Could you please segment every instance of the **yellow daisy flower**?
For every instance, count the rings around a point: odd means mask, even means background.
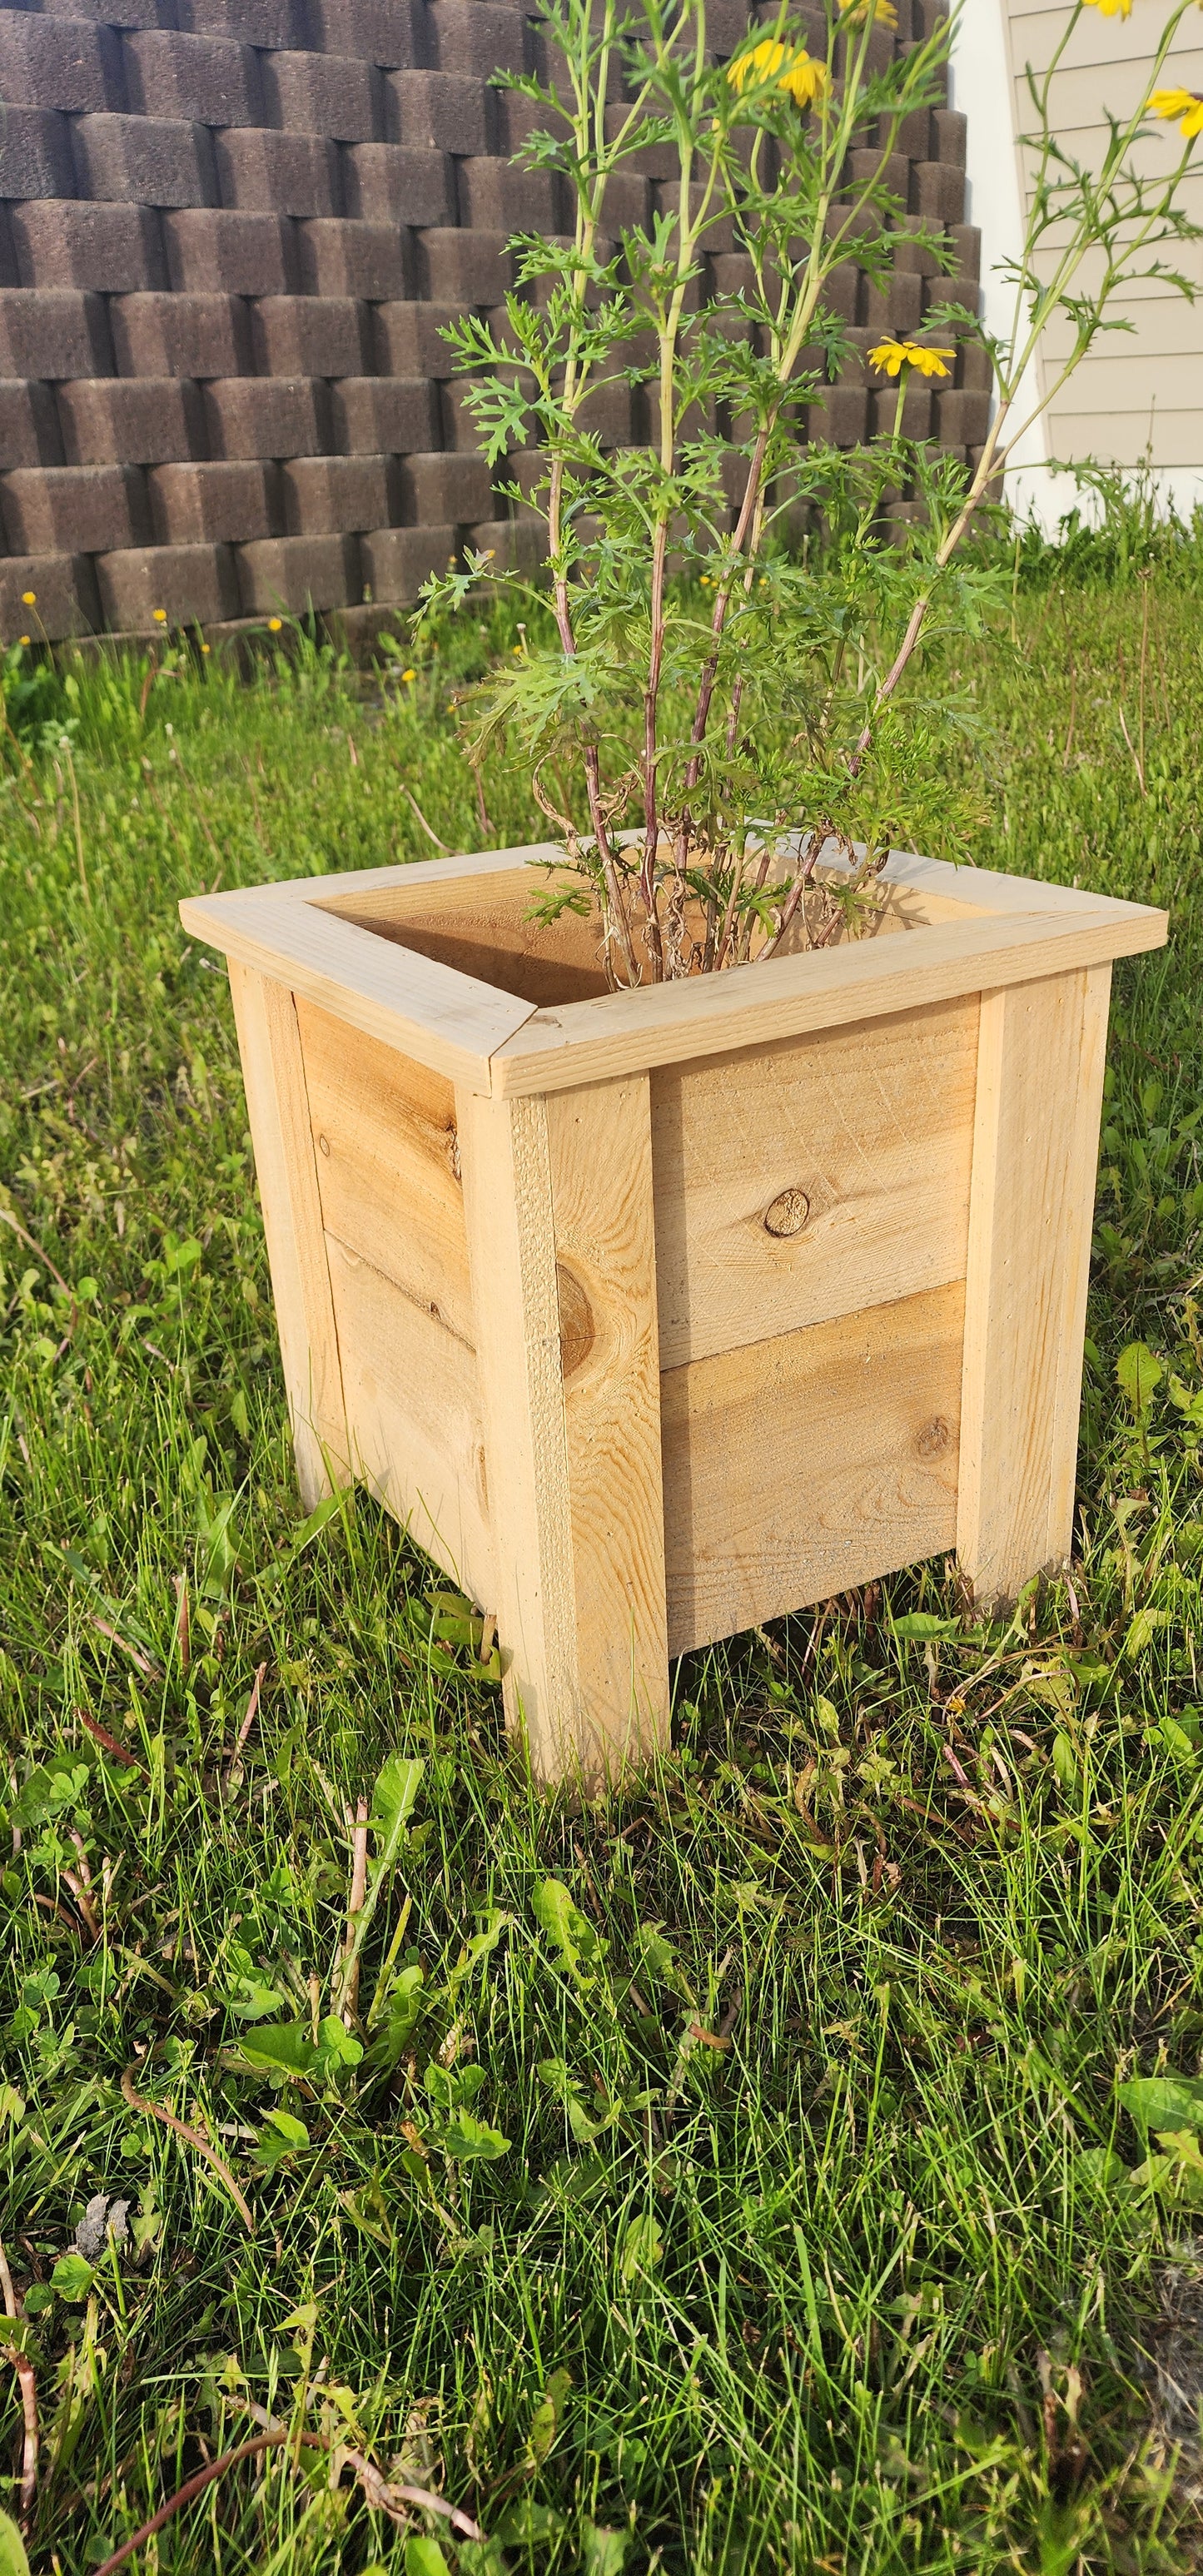
[[[945,378],[950,375],[955,358],[955,350],[926,347],[911,340],[901,341],[891,337],[884,340],[869,352],[870,363],[879,371],[895,379],[904,365],[913,368],[926,378]]]
[[[153,619],[156,624],[165,625],[167,622],[167,612],[162,608],[156,608],[153,612]]]
[[[268,619],[269,632],[278,633],[282,628],[282,619],[276,615]]]
[[[412,683],[416,677],[416,671],[412,668],[408,668],[401,673],[401,679],[403,684]]]
[[[897,12],[892,0],[839,0],[841,15],[855,25],[864,25],[867,20],[892,32],[896,31],[898,23]]]
[[[1097,6],[1103,16],[1110,17],[1118,15],[1125,19],[1131,14],[1132,0],[1086,0],[1086,5]]]
[[[1148,104],[1151,112],[1161,119],[1178,121],[1184,139],[1193,139],[1203,133],[1203,95],[1180,88],[1156,89],[1150,96]]]
[[[28,606],[32,606],[36,604],[36,594],[33,590],[29,590],[22,594],[22,604]]]
[[[805,107],[824,95],[828,87],[829,77],[826,65],[814,59],[804,51],[794,54],[781,41],[766,39],[729,63],[726,70],[727,82],[741,93],[750,80],[755,85],[767,83],[787,92],[799,107]]]

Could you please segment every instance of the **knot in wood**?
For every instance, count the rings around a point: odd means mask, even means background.
[[[790,1187],[779,1193],[770,1203],[764,1214],[763,1222],[765,1229],[775,1238],[787,1238],[798,1234],[806,1224],[810,1211],[810,1200],[804,1191],[796,1187]]]
[[[589,1298],[581,1282],[563,1262],[556,1262],[556,1276],[559,1316],[559,1332],[562,1376],[565,1380],[584,1364],[592,1351],[596,1335],[595,1318]]]
[[[925,1459],[935,1458],[943,1453],[948,1447],[951,1435],[947,1421],[941,1417],[935,1417],[922,1428],[917,1436],[916,1447],[919,1455]]]

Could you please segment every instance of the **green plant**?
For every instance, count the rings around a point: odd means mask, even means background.
[[[90,902],[80,883],[69,778],[52,744],[0,779],[0,1799],[0,2228],[18,2310],[0,2339],[33,2373],[42,2436],[28,2560],[87,2576],[198,2475],[221,2470],[157,2535],[162,2576],[394,2576],[468,2575],[663,2576],[1002,2576],[1081,2563],[1094,2576],[1185,2576],[1199,2564],[1191,2476],[1175,2488],[1145,2374],[1173,2249],[1199,2229],[1193,2091],[1203,2073],[1203,1161],[1203,788],[1198,719],[1203,566],[1186,537],[1152,570],[1145,796],[1116,715],[1137,684],[1131,591],[1079,584],[1053,548],[983,651],[933,647],[978,708],[999,864],[1174,908],[1174,947],[1117,976],[1073,1585],[1030,1598],[1007,1630],[975,1630],[938,1564],[681,1666],[671,1761],[619,1801],[578,1809],[532,1796],[478,1657],[430,1567],[364,1491],[315,1523],[298,1515],[228,987],[175,927],[180,892],[429,855],[401,782],[449,848],[476,846],[475,787],[447,703],[492,648],[513,657],[522,602],[460,617],[382,713],[337,676],[319,702],[260,668],[241,686],[220,653],[151,697],[143,738],[107,719],[108,685],[81,659],[76,769]],[[245,2052],[256,2030],[329,2019],[344,1963],[361,1800],[368,1808],[368,1889],[390,1839],[379,1776],[397,1761],[426,1767],[360,1945],[358,2061],[278,2086]],[[512,2144],[465,2160],[437,2144],[453,2118],[426,2087],[459,2025],[451,2074],[487,2070],[469,2113]],[[22,2515],[23,2383],[0,2360],[0,2511]],[[523,759],[489,768],[492,818],[515,843],[539,829]],[[128,2201],[127,2240],[91,2263],[75,2242],[97,2195]],[[213,2146],[249,2203],[253,2234],[201,2150],[122,2096],[132,2089]],[[396,2481],[468,2510],[489,2545],[418,2503],[398,2528]],[[505,1934],[450,1993],[462,1956],[501,1913]],[[1145,2079],[1186,2090],[1182,2102],[1119,2091]]]
[[[1152,275],[1191,290],[1158,256],[1161,244],[1195,237],[1178,199],[1193,127],[1167,179],[1146,181],[1131,154],[1180,95],[1156,87],[1189,0],[1176,0],[1136,112],[1111,124],[1097,172],[1069,157],[1052,131],[1051,83],[1087,0],[1069,8],[1049,73],[1029,81],[1037,120],[1032,210],[1014,272],[1012,332],[988,341],[999,391],[992,429],[972,470],[905,433],[911,379],[949,374],[956,351],[939,340],[976,328],[959,304],[937,307],[923,341],[882,340],[872,362],[896,387],[875,438],[852,456],[802,434],[805,408],[850,359],[849,333],[829,307],[833,275],[852,255],[878,286],[917,242],[947,269],[949,243],[906,216],[887,175],[902,121],[941,98],[954,21],[937,14],[926,37],[896,49],[889,0],[824,0],[821,42],[786,5],[718,64],[708,46],[705,0],[546,0],[542,18],[554,79],[516,81],[549,121],[523,147],[530,164],[558,171],[576,209],[570,244],[518,235],[519,290],[508,297],[506,333],[470,314],[449,330],[487,457],[542,452],[533,476],[510,489],[543,514],[556,632],[492,674],[476,697],[475,765],[510,727],[530,760],[533,792],[599,903],[605,964],[615,984],[713,971],[870,926],[876,877],[892,842],[963,856],[983,809],[951,746],[969,714],[957,692],[913,680],[918,644],[978,637],[1006,579],[1000,560],[966,544],[1022,430],[1026,373],[1053,317],[1069,325],[1070,349],[1038,412],[1106,327],[1119,288]],[[609,209],[625,168],[646,147],[671,147],[679,176],[647,224],[623,224]],[[717,308],[698,302],[704,250],[729,235],[747,258],[746,285]],[[598,406],[613,387],[635,387],[651,414],[645,445],[608,446]],[[465,596],[487,568],[477,555],[426,587],[424,617]],[[798,562],[781,541],[800,516],[841,539]],[[818,864],[832,839],[852,864],[838,893]]]

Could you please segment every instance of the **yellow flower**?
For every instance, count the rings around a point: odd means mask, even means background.
[[[923,346],[911,340],[901,341],[889,337],[869,352],[870,363],[879,371],[895,379],[903,366],[913,367],[918,373],[929,378],[946,378],[951,372],[951,365],[944,361],[955,362],[955,350],[939,349]]]
[[[1193,139],[1203,133],[1203,95],[1180,88],[1156,89],[1150,96],[1148,104],[1152,113],[1162,119],[1179,121],[1181,134],[1187,139]]]
[[[22,594],[22,604],[28,606],[32,606],[36,604],[36,594],[33,590],[29,590]]]
[[[19,638],[19,642],[22,647],[29,647],[32,639],[27,635],[23,635]]]
[[[799,107],[807,106],[827,92],[829,77],[826,65],[813,59],[804,50],[795,54],[778,40],[766,39],[728,64],[726,72],[727,82],[741,92],[750,79],[756,84],[769,83],[791,95]]]
[[[1125,19],[1131,14],[1132,0],[1086,0],[1086,5],[1098,6],[1101,14],[1107,17],[1118,15]]]
[[[161,608],[156,608],[153,612],[153,618],[155,623],[160,624],[167,624],[167,612]]]
[[[841,14],[855,24],[862,25],[868,20],[891,31],[896,31],[898,23],[897,12],[892,0],[839,0]]]
[[[416,677],[416,671],[412,668],[407,668],[401,675],[402,683],[412,683]]]
[[[278,633],[282,628],[282,622],[281,618],[277,616],[273,616],[268,621],[269,630],[273,633]]]
[[[202,642],[201,649],[202,655],[208,655],[211,651],[210,645],[206,642]]]

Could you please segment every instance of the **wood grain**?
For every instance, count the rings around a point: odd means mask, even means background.
[[[330,1235],[326,1237],[334,1308],[342,1351],[350,1452],[356,1471],[435,1562],[483,1606],[491,1606],[494,1588],[479,1380],[474,1352],[360,1255]]]
[[[1009,1603],[1032,1574],[1063,1565],[1071,1547],[1087,1274],[1094,1199],[1110,973],[1098,967],[983,999],[967,1274],[962,1461],[957,1552],[978,1597],[988,1605]]]
[[[609,988],[602,965],[599,918],[568,911],[547,927],[530,918],[534,903],[549,890],[550,879],[530,862],[483,876],[472,874],[419,887],[407,882],[331,898],[325,908],[407,948],[536,1005],[569,1002],[606,993]],[[579,894],[582,881],[562,870],[560,880]]]
[[[921,1559],[954,1544],[964,1289],[955,1283],[664,1372],[661,1387],[669,1649],[676,1656]]]
[[[508,1723],[525,1732],[535,1775],[548,1778],[570,1764],[577,1711],[575,1607],[570,1540],[571,1517],[545,1111],[539,1100],[509,1106],[462,1090],[457,1105],[494,1551],[494,1594]]]
[[[627,1759],[668,1741],[668,1680],[656,1262],[649,1083],[646,1075],[555,1097],[546,1106],[568,1465],[582,1766],[588,1777],[616,1776]]]
[[[668,1368],[964,1277],[966,1266],[979,1004],[976,996],[850,1029],[826,1032],[659,1071],[651,1079],[661,1366]],[[800,1231],[784,1238],[766,1229],[766,1210],[788,1188],[802,1192],[810,1210]]]
[[[1161,945],[1167,936],[1167,916],[1149,908],[1112,905],[1101,899],[1089,913],[1066,915],[1040,911],[916,929],[903,937],[865,941],[698,978],[536,1012],[491,1054],[491,1082],[495,1096],[515,1097],[619,1077],[630,1071],[770,1043],[814,1029],[854,1024],[974,993],[1030,982]]]
[[[540,1777],[571,1775],[590,1788],[645,1751],[666,1726],[668,1682],[664,1632],[663,1537],[659,1512],[657,1362],[649,1110],[646,1081],[624,1086],[608,1105],[578,1100],[576,1118],[550,1115],[540,1099],[506,1104],[463,1092],[458,1109],[495,1552],[498,1629],[510,1722],[524,1726],[534,1769]]]
[[[283,983],[298,995],[457,1082],[490,1089],[489,1059],[495,1048],[530,1016],[532,1005],[396,944],[320,905],[278,887],[270,886],[187,901],[180,906],[185,929],[256,971]]]
[[[351,1475],[338,1334],[332,1300],[307,1102],[303,1056],[292,992],[231,961],[230,982],[272,1281],[272,1288],[301,1497],[308,1511]]]
[[[297,1005],[323,1219],[326,1227],[468,1343],[474,1338],[453,1087],[441,1076],[303,1001]]]

